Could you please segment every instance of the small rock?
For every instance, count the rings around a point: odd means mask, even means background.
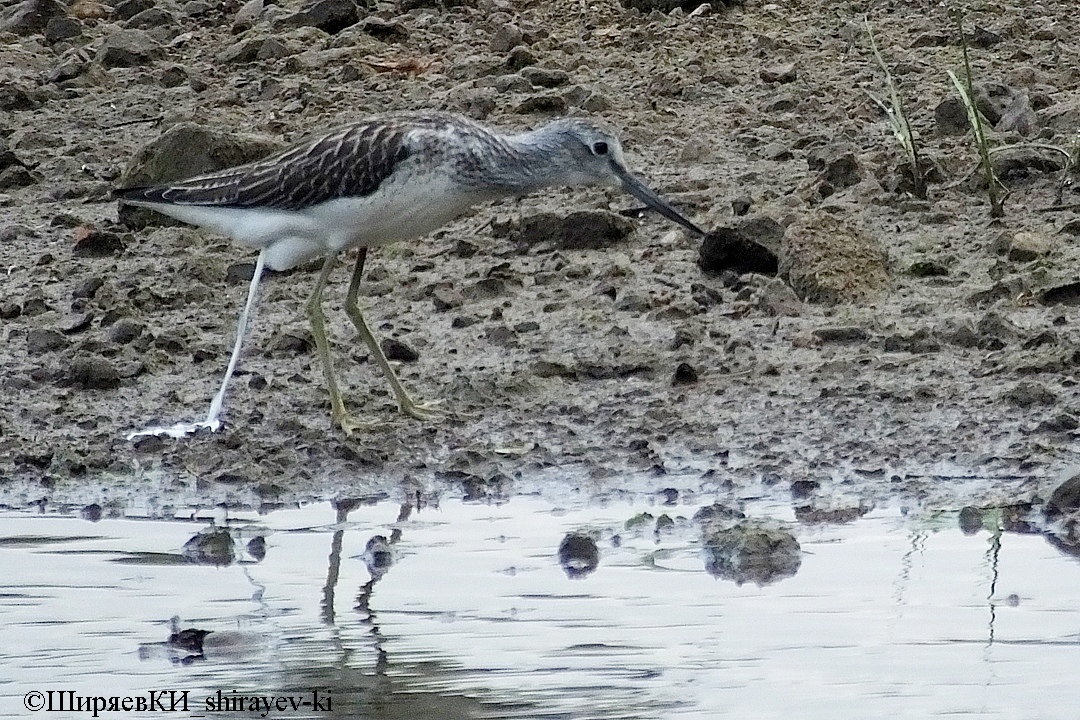
[[[1004,36],[977,25],[974,30],[966,39],[970,47],[982,49],[988,49],[1004,40]]]
[[[523,33],[520,27],[511,23],[504,23],[497,28],[491,40],[489,47],[491,52],[500,54],[505,53],[522,44],[523,38]]]
[[[120,345],[128,344],[141,336],[146,329],[145,324],[137,321],[125,318],[118,321],[111,326],[108,331],[106,337],[111,342]]]
[[[72,383],[77,387],[85,389],[112,389],[120,386],[121,379],[118,370],[111,362],[103,358],[78,358],[71,364],[69,377]]]
[[[253,27],[261,17],[265,9],[265,5],[264,0],[247,0],[234,15],[232,28],[234,34],[238,34]],[[184,12],[191,16],[188,8],[185,4]]]
[[[381,347],[388,360],[393,360],[405,362],[416,362],[419,358],[419,353],[405,342],[395,338],[384,338],[381,343]]]
[[[96,56],[96,61],[105,68],[135,67],[149,64],[163,56],[163,48],[146,31],[138,29],[123,29],[107,35]]]
[[[896,334],[888,336],[884,339],[882,349],[886,352],[903,352],[915,354],[922,354],[940,351],[941,347],[939,342],[931,336],[929,331],[923,327],[910,334]]]
[[[946,136],[951,135],[958,135],[966,133],[971,127],[968,118],[966,108],[961,98],[954,96],[949,96],[941,101],[934,110],[935,122],[935,128],[938,135]]]
[[[795,63],[786,63],[760,69],[760,76],[763,81],[767,83],[778,83],[783,84],[792,82],[797,79],[797,73]]]
[[[60,16],[49,18],[45,29],[44,36],[46,41],[51,44],[61,41],[79,37],[84,29],[82,24],[78,19]]]
[[[1045,233],[1029,231],[1019,231],[1014,234],[1010,245],[1008,257],[1011,261],[1022,262],[1029,262],[1049,253],[1052,249],[1052,239]]]
[[[1080,510],[1080,475],[1076,475],[1059,484],[1052,492],[1046,504],[1045,513],[1048,517],[1074,513]]]
[[[888,288],[890,279],[887,253],[877,238],[864,232],[860,228],[822,210],[808,212],[786,228],[780,257],[779,274],[785,278],[803,301],[830,304],[855,301],[865,301]]]
[[[683,362],[676,367],[671,385],[676,386],[694,384],[698,382],[698,373],[690,364]]]
[[[51,18],[64,16],[66,9],[58,0],[24,0],[5,10],[3,14],[3,19],[0,23],[0,29],[20,35],[27,35],[41,32],[46,29],[48,22]]]
[[[313,26],[333,35],[359,22],[360,19],[357,6],[352,0],[319,0],[304,9],[275,23],[275,27],[290,27]]]
[[[1057,433],[1068,433],[1080,428],[1080,422],[1075,416],[1068,413],[1060,413],[1052,418],[1039,423],[1036,429],[1038,432]]]
[[[562,96],[553,94],[545,94],[543,95],[536,95],[529,97],[524,100],[514,109],[517,114],[547,113],[560,114],[566,112],[566,101]]]
[[[116,18],[122,21],[128,20],[141,12],[154,7],[154,0],[122,0],[115,4],[113,12]]]
[[[856,327],[833,327],[829,328],[821,328],[813,331],[813,335],[823,343],[831,344],[850,345],[862,343],[868,341],[871,336],[867,329]]]
[[[126,28],[141,29],[150,29],[167,26],[173,26],[177,24],[176,18],[169,12],[161,8],[156,7],[152,7],[138,13],[129,19],[125,25]]]
[[[379,40],[389,43],[403,41],[409,37],[409,31],[402,23],[398,22],[387,21],[377,17],[371,16],[364,20],[361,27],[365,33]]]
[[[104,280],[100,277],[95,276],[86,278],[79,283],[72,291],[72,298],[92,298],[104,284]]]
[[[784,232],[783,225],[766,216],[756,216],[745,220],[732,227],[721,227],[707,233],[703,239],[699,250],[698,265],[707,273],[716,275],[730,270],[740,274],[751,272],[775,276],[779,267],[778,255]]]
[[[26,167],[16,166],[10,166],[0,172],[0,190],[4,190],[13,188],[24,187],[35,184],[38,180],[36,176]]]
[[[547,88],[551,88],[567,84],[569,83],[570,77],[568,73],[562,70],[542,68],[534,66],[530,66],[521,69],[521,76],[530,83],[535,86]]]
[[[75,244],[72,253],[77,257],[111,257],[123,253],[124,245],[119,235],[115,233],[100,230],[92,226],[81,226],[74,229]]]
[[[1051,405],[1057,402],[1058,396],[1041,384],[1032,382],[1021,382],[1015,387],[1007,391],[1002,395],[1002,399],[1022,408],[1027,408],[1037,405]]]
[[[67,347],[69,343],[62,333],[53,329],[34,328],[29,331],[27,335],[27,353],[32,356],[40,355]]]
[[[773,278],[762,287],[758,300],[758,306],[770,316],[779,317],[796,317],[802,314],[802,304],[795,293],[781,278]]]
[[[807,167],[812,171],[820,173],[821,179],[835,189],[839,189],[858,184],[862,180],[859,163],[853,151],[847,145],[831,145],[824,148],[812,151],[807,156]]]
[[[600,554],[596,541],[588,535],[583,533],[570,533],[563,538],[558,549],[558,562],[570,579],[580,579],[595,571],[599,564]]]
[[[964,348],[976,348],[982,346],[983,340],[977,331],[973,322],[965,318],[947,318],[934,328],[934,335],[944,342]]]
[[[31,110],[39,108],[41,103],[28,89],[17,83],[5,82],[0,88],[0,110],[9,111]],[[3,163],[5,167],[11,163]]]
[[[506,66],[513,71],[521,70],[522,68],[536,64],[537,59],[534,53],[529,48],[522,45],[519,45],[511,49],[505,62]]]
[[[600,249],[620,245],[636,229],[633,221],[613,213],[602,211],[576,211],[564,217],[551,213],[542,213],[521,219],[508,233],[513,242],[529,246],[544,242],[551,243],[557,248],[590,249]]]

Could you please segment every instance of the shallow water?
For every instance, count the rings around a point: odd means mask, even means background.
[[[798,574],[762,587],[709,576],[692,505],[661,506],[651,497],[565,503],[536,496],[518,496],[499,506],[444,499],[438,507],[405,508],[387,500],[339,511],[327,503],[266,513],[180,510],[174,520],[127,517],[94,522],[65,514],[0,513],[0,668],[0,716],[27,717],[24,703],[70,701],[70,696],[147,697],[150,691],[175,691],[191,716],[222,716],[207,704],[259,696],[290,697],[309,706],[224,714],[239,717],[484,718],[777,718],[898,717],[1063,718],[1075,713],[1075,671],[1080,668],[1080,564],[1035,535],[990,532],[960,533],[955,512],[912,517],[885,508],[843,525],[803,525],[781,506],[749,507],[747,515],[784,521],[803,548]],[[180,549],[212,519],[232,529],[237,559],[222,567],[185,561]],[[596,571],[572,580],[556,560],[561,539],[576,530],[596,536],[601,558]],[[181,629],[209,630],[200,653],[167,645],[174,615]],[[628,531],[626,521],[644,512],[674,518],[674,526],[657,537],[653,522]],[[376,534],[393,564],[379,569],[364,548]],[[264,536],[266,557],[245,544]]]

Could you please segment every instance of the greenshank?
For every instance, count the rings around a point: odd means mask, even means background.
[[[434,111],[388,114],[359,121],[259,161],[167,185],[116,190],[119,202],[143,207],[210,230],[259,252],[226,374],[204,421],[152,428],[129,435],[163,434],[179,437],[202,428],[218,430],[225,391],[239,357],[248,319],[265,266],[282,271],[319,257],[325,260],[306,307],[329,393],[333,420],[347,435],[367,425],[348,414],[336,380],[326,338],[322,296],[337,254],[354,247],[360,249],[346,297],[345,311],[390,384],[402,413],[422,420],[439,414],[433,405],[415,402],[401,383],[360,311],[357,298],[367,248],[426,235],[479,203],[505,197],[524,195],[550,186],[602,184],[620,187],[660,214],[698,236],[705,233],[665,201],[627,168],[618,138],[610,131],[582,118],[563,118],[531,131],[504,135],[458,115]]]

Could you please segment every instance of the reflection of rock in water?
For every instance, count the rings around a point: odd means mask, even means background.
[[[392,546],[386,537],[381,535],[376,535],[369,539],[362,557],[372,578],[377,580],[390,568],[394,561]]]
[[[199,533],[188,541],[182,548],[182,554],[190,563],[211,565],[228,565],[232,563],[234,558],[233,541],[229,532],[224,529],[212,527]]]
[[[706,553],[706,571],[717,577],[732,580],[739,586],[749,581],[761,586],[794,575],[799,569],[801,562],[801,548],[794,536],[789,532],[780,528],[749,522],[744,522],[719,530],[706,529],[703,536]]]
[[[1076,474],[1063,482],[1054,489],[1049,498],[1044,509],[1045,516],[1051,526],[1046,532],[1047,541],[1060,551],[1071,556],[1080,557],[1080,474]]]
[[[600,554],[598,547],[594,539],[585,533],[569,533],[561,542],[558,551],[558,560],[569,578],[581,578],[591,573],[598,567]]]

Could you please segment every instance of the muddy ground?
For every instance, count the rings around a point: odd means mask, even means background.
[[[146,495],[242,502],[367,493],[449,480],[473,497],[561,477],[583,489],[676,490],[742,496],[789,489],[825,510],[897,499],[939,508],[1040,498],[1076,461],[1080,406],[1076,281],[1080,215],[1066,160],[1080,123],[1080,21],[1071,2],[988,4],[966,15],[975,77],[1008,114],[990,134],[995,145],[1017,145],[999,166],[1009,190],[1003,219],[991,218],[985,189],[971,173],[977,157],[946,71],[963,66],[954,23],[940,3],[763,3],[645,12],[608,0],[589,3],[470,0],[449,7],[415,2],[363,8],[328,0],[311,12],[298,0],[273,5],[127,0],[112,7],[85,0],[66,6],[38,1],[9,6],[1,42],[0,131],[5,143],[0,201],[0,494],[13,506],[48,498],[121,504]],[[399,365],[402,380],[420,399],[442,399],[450,418],[426,423],[404,418],[341,309],[347,277],[344,261],[327,296],[333,348],[350,407],[379,421],[377,429],[348,439],[330,424],[328,401],[303,311],[316,268],[274,275],[266,281],[241,368],[226,401],[226,429],[186,439],[124,439],[150,424],[202,419],[226,364],[253,254],[188,226],[120,226],[108,193],[140,149],[182,121],[289,142],[370,113],[415,108],[452,109],[505,129],[531,128],[561,114],[589,115],[619,130],[632,165],[699,224],[711,230],[767,217],[788,228],[780,252],[785,284],[763,275],[705,272],[698,263],[701,241],[653,215],[640,218],[628,238],[598,248],[525,241],[509,229],[539,213],[631,209],[635,202],[614,189],[559,190],[484,207],[422,240],[372,252],[363,299],[376,332],[416,349],[420,359]],[[888,95],[862,21],[865,14],[900,87],[930,170],[927,199],[915,197],[884,115],[866,92]]]

